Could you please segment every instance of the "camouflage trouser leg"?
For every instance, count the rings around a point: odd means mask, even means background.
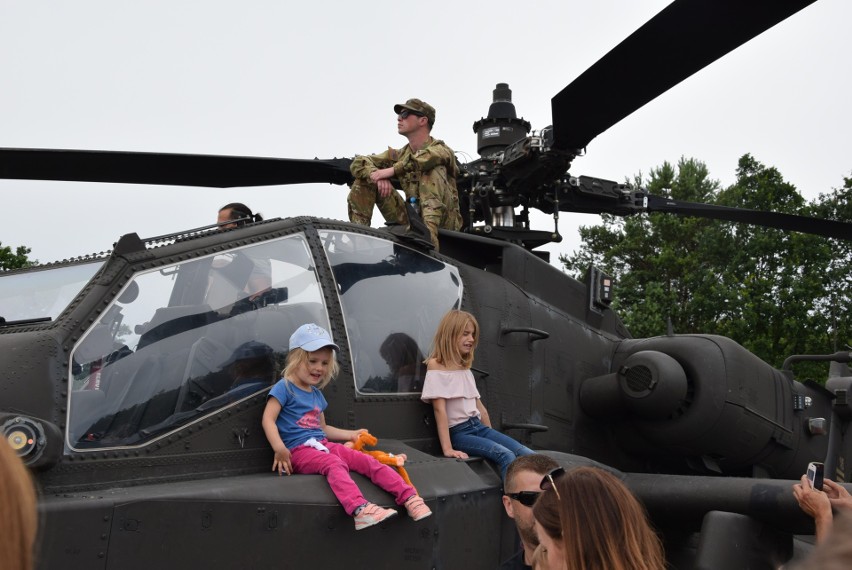
[[[436,251],[439,251],[438,232],[445,208],[442,202],[432,199],[428,199],[420,202],[420,211],[422,219],[428,228],[430,233],[431,239]]]
[[[350,192],[347,199],[349,218],[350,222],[367,226],[371,225],[373,207],[377,205],[385,220],[389,223],[396,223],[404,225],[409,225],[404,202],[398,192],[394,191],[386,198],[379,196],[377,187],[374,183],[357,178],[350,188]]]
[[[458,199],[453,188],[434,185],[421,185],[419,198],[421,216],[430,231],[431,239],[436,251],[439,251],[438,236],[438,229],[460,230],[462,223],[458,203]]]

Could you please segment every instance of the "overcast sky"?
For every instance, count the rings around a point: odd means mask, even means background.
[[[421,3],[244,1],[0,0],[0,147],[63,148],[307,158],[349,157],[406,143],[397,133],[393,104],[416,96],[437,107],[434,135],[471,160],[477,157],[473,122],[486,115],[496,83],[509,83],[518,113],[539,129],[551,123],[550,98],[668,3],[664,0],[625,0],[508,2],[503,0]],[[570,172],[620,181],[683,156],[705,160],[712,176],[726,185],[734,181],[737,159],[746,152],[777,169],[809,199],[839,186],[852,172],[850,150],[852,79],[850,72],[852,5],[848,0],[821,0],[690,78],[590,142],[587,156],[576,159]],[[32,247],[31,258],[46,262],[109,249],[121,234],[133,232],[147,238],[214,222],[219,205],[241,200],[267,217],[309,215],[346,219],[346,187],[325,184],[237,189],[209,189],[56,182],[0,181],[3,203],[0,243]],[[599,223],[596,215],[561,215],[559,228],[566,241],[546,248],[558,254],[578,246],[577,226]],[[552,229],[552,219],[542,214],[533,218],[539,229]],[[614,77],[600,89],[631,89]]]

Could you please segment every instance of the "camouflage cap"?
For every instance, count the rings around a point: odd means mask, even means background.
[[[430,125],[434,124],[436,112],[432,106],[418,99],[414,98],[408,100],[403,104],[396,104],[394,107],[394,113],[399,114],[403,109],[407,109],[425,115],[429,121]]]

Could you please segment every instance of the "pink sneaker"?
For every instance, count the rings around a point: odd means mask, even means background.
[[[354,517],[356,530],[361,530],[377,524],[398,514],[396,510],[382,508],[372,503],[369,503]]]
[[[419,495],[412,495],[404,504],[409,516],[416,522],[426,518],[432,515],[432,512]]]

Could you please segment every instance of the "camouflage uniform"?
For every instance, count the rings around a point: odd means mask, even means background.
[[[376,184],[369,179],[369,175],[376,170],[392,167],[407,198],[416,197],[419,203],[421,216],[429,228],[433,245],[438,249],[437,228],[457,230],[462,226],[456,181],[459,171],[453,151],[442,141],[430,137],[419,151],[412,152],[408,144],[399,150],[391,148],[380,154],[356,157],[351,164],[351,172],[355,178],[348,197],[349,218],[351,222],[370,226],[373,208],[376,204],[386,221],[408,225],[404,202],[396,190],[384,199],[379,194]]]

